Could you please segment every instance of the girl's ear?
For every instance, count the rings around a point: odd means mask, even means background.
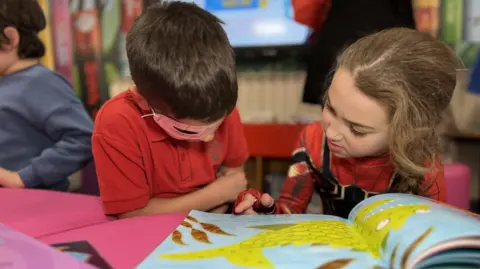
[[[2,46],[2,50],[12,50],[17,48],[20,41],[20,36],[18,31],[16,28],[9,26],[3,30],[3,33],[4,37],[8,40]]]

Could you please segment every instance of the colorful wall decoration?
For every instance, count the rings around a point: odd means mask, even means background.
[[[51,26],[52,37],[52,41],[54,49],[55,66],[56,70],[64,76],[71,82],[72,82],[77,93],[77,97],[81,97],[80,91],[77,80],[73,76],[73,67],[72,26],[69,8],[69,1],[61,0],[50,0],[51,12],[51,21],[54,22]]]
[[[143,0],[38,0],[44,2],[46,13],[50,20],[51,42],[46,38],[44,42],[52,47],[50,63],[57,71],[70,80],[78,96],[84,103],[91,116],[95,118],[99,108],[109,97],[109,85],[119,76],[129,76],[129,71],[125,48],[125,37],[134,20],[143,10],[147,3]]]
[[[49,1],[47,0],[38,0],[39,3],[42,8],[46,18],[47,24],[47,26],[45,30],[39,33],[39,38],[41,39],[45,46],[45,56],[41,59],[41,63],[45,66],[51,69],[55,69],[54,61],[53,48],[51,32],[49,25],[51,25],[50,18],[50,12]]]
[[[129,75],[128,63],[126,58],[125,43],[125,37],[134,20],[146,6],[159,0],[38,0],[45,11],[50,27],[40,34],[46,45],[47,53],[41,62],[45,65],[56,70],[70,80],[74,88],[93,118],[102,104],[109,98],[109,85],[120,76],[124,77]],[[438,37],[454,47],[457,53],[467,67],[471,66],[476,59],[480,46],[480,0],[413,0],[415,11],[415,17],[420,31],[428,32]]]
[[[462,60],[466,67],[471,67],[476,60],[480,47],[480,1],[476,0],[414,0],[415,14],[418,30],[431,33],[433,35],[438,37],[445,42],[455,48],[456,53]]]

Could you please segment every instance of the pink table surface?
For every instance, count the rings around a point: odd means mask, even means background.
[[[107,222],[113,219],[104,215],[101,203],[98,197],[85,195],[42,190],[22,189],[14,189],[0,188],[0,222],[32,237],[37,237],[92,225]]]
[[[180,223],[187,216],[183,214],[166,214],[164,215],[146,216],[120,220],[104,223],[51,235],[39,237],[36,238],[48,244],[85,240],[89,241],[110,264],[116,269],[133,269],[164,240]]]

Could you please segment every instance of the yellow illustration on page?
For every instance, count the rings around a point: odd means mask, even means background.
[[[368,247],[364,240],[354,231],[352,226],[344,222],[333,220],[317,220],[313,221],[307,221],[289,224],[254,226],[248,228],[262,229],[264,231],[241,242],[228,246],[190,252],[159,255],[161,259],[178,260],[186,260],[207,259],[223,257],[227,259],[232,264],[245,267],[264,268],[275,268],[275,266],[266,258],[262,252],[264,248],[271,248],[289,245],[297,246],[308,245],[318,246],[323,245],[335,248],[346,248],[358,251],[368,251]]]
[[[396,204],[386,208],[375,211],[374,210],[380,206],[394,201],[394,199],[383,199],[375,202],[365,207],[361,210],[358,213],[354,218],[355,228],[371,247],[372,251],[372,255],[375,257],[380,257],[381,246],[387,238],[391,230],[399,231],[403,226],[408,218],[413,215],[429,212],[430,206],[427,204]]]

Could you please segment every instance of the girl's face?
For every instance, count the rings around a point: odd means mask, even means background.
[[[380,104],[363,93],[356,87],[352,75],[345,69],[339,68],[335,74],[328,92],[322,115],[322,124],[331,152],[338,157],[345,158],[371,157],[380,155],[386,152],[388,148],[387,138],[389,125],[386,111]]]

